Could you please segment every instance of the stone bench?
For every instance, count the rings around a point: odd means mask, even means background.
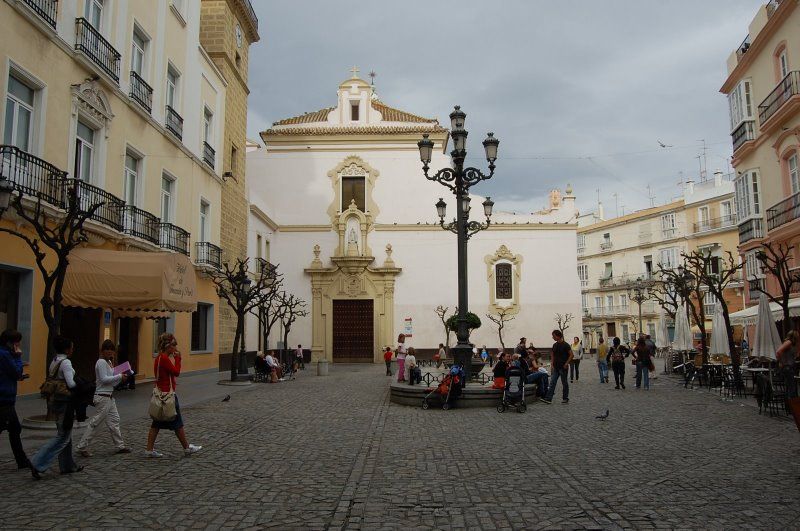
[[[482,386],[474,384],[468,384],[463,391],[461,396],[457,401],[455,407],[495,407],[501,402],[503,391],[489,386]],[[416,407],[421,407],[424,397],[436,386],[428,387],[423,384],[411,385],[404,383],[391,382],[390,387],[390,401],[397,404]],[[536,401],[536,384],[525,384],[525,403],[530,404]],[[440,404],[440,395],[434,394],[430,399],[431,405],[435,407]]]

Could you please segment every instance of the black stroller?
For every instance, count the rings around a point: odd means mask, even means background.
[[[505,412],[509,407],[515,407],[518,413],[524,413],[527,409],[527,405],[525,401],[525,382],[523,370],[519,366],[514,365],[506,371],[506,381],[501,402],[497,407],[497,411],[501,413]]]

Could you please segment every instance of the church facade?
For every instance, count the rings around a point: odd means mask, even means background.
[[[339,362],[381,362],[381,348],[395,345],[399,332],[410,336],[406,344],[419,349],[433,349],[446,342],[444,326],[435,309],[441,305],[453,313],[457,303],[456,236],[439,226],[434,204],[443,196],[453,214],[454,198],[442,185],[424,179],[417,144],[425,133],[436,143],[431,168],[449,166],[448,131],[436,121],[391,107],[378,100],[370,84],[354,76],[339,85],[335,106],[279,121],[260,135],[266,148],[249,150],[247,164],[250,205],[250,256],[265,259],[279,267],[287,290],[308,301],[308,315],[293,325],[288,343],[312,349],[312,359]],[[580,291],[577,275],[575,198],[568,186],[565,194],[553,191],[548,209],[528,215],[494,212],[491,228],[472,237],[469,244],[469,286],[470,310],[481,318],[483,325],[472,332],[471,341],[495,349],[500,346],[497,327],[486,314],[506,313],[503,341],[511,348],[522,335],[537,346],[549,346],[556,313],[574,315],[568,334],[581,331]],[[266,345],[261,341],[257,318],[248,322],[248,349],[278,348],[274,338]],[[477,219],[483,197],[472,195],[473,219]],[[502,179],[502,159],[495,179]]]

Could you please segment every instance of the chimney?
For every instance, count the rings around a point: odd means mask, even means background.
[[[715,187],[719,187],[722,185],[723,179],[723,174],[721,170],[717,169],[714,173],[714,183]]]
[[[686,182],[685,193],[689,195],[693,194],[694,192],[694,184],[695,184],[693,180],[689,180],[687,181]]]

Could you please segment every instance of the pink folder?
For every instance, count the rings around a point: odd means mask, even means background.
[[[129,362],[128,363],[127,361],[123,363],[114,367],[114,375],[117,375],[129,372],[133,372]]]

